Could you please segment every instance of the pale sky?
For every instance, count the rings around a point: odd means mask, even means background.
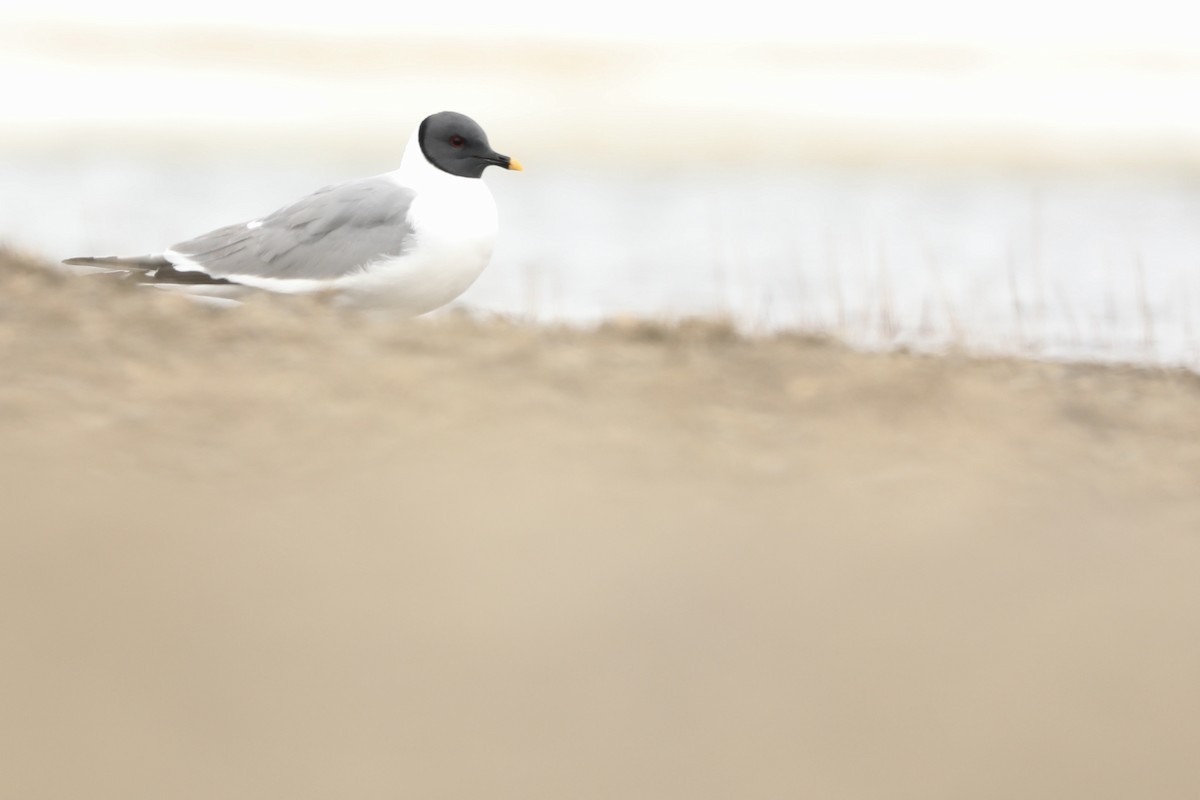
[[[5,83],[7,122],[0,139],[29,146],[113,130],[159,142],[168,129],[181,140],[214,141],[213,132],[266,141],[330,140],[386,148],[423,113],[449,107],[469,110],[546,154],[560,147],[601,143],[614,158],[663,158],[648,129],[679,134],[671,150],[680,160],[770,151],[769,143],[748,139],[747,129],[770,136],[807,137],[797,152],[866,157],[883,151],[941,158],[953,148],[974,158],[1118,159],[1200,160],[1200,24],[1180,0],[1113,3],[1073,0],[1017,0],[987,4],[945,0],[842,0],[830,3],[747,0],[710,8],[644,0],[615,0],[575,6],[538,0],[346,0],[317,4],[224,0],[177,5],[130,0],[8,0],[0,13],[0,82]],[[744,47],[762,40],[781,42],[781,47]],[[634,40],[635,46],[610,46],[613,40]],[[476,46],[492,37],[499,47]]]
[[[1049,42],[1200,50],[1200,26],[1192,3],[1175,0],[1143,0],[1137,3],[1072,0],[1008,0],[1002,3],[981,3],[958,0],[839,0],[833,2],[750,0],[704,6],[641,0],[612,0],[579,5],[543,0],[468,0],[385,3],[378,0],[340,0],[336,3],[252,2],[245,0],[210,0],[182,5],[132,0],[8,0],[0,18],[117,24],[196,23],[361,32],[381,29],[434,35],[473,34],[569,36],[780,39],[792,41],[907,40],[988,44],[1036,44]]]

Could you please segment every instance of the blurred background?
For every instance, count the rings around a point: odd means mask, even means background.
[[[0,239],[33,255],[0,254],[0,799],[122,800],[494,799],[1193,800],[1200,796],[1200,374],[1070,362],[1084,359],[1200,367],[1200,36],[1177,0],[1110,6],[1064,0],[1012,0],[1006,3],[746,0],[718,8],[624,0],[571,8],[531,2],[159,3],[8,0],[0,13]],[[226,223],[257,217],[325,184],[392,170],[419,119],[442,108],[470,113],[527,171],[487,175],[502,217],[494,262],[458,305],[475,311],[403,324],[292,297],[220,311],[122,282],[59,276],[45,262],[80,254],[145,253]],[[929,357],[900,348],[1013,354],[1032,358]]]
[[[744,330],[801,329],[834,332],[860,346],[938,348],[1189,365],[1200,364],[1195,318],[1200,305],[1200,43],[1177,3],[1155,0],[1134,10],[1061,0],[1022,0],[987,10],[936,0],[792,5],[752,0],[732,9],[680,13],[671,6],[624,0],[574,12],[532,0],[382,5],[364,0],[307,8],[217,0],[185,10],[124,0],[97,7],[79,0],[17,1],[0,10],[0,71],[6,90],[0,157],[0,238],[50,257],[151,251],[222,224],[263,214],[323,184],[392,169],[419,118],[437,109],[463,110],[483,123],[497,148],[526,162],[526,174],[488,176],[502,213],[502,238],[492,265],[461,304],[526,318],[587,323],[614,316],[728,315]]]

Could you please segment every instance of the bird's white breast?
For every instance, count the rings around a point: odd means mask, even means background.
[[[368,265],[360,272],[339,281],[358,303],[385,306],[413,314],[420,314],[445,305],[466,291],[482,272],[491,257],[498,231],[497,211],[491,193],[481,179],[454,176],[430,165],[418,151],[416,160],[408,157],[412,149],[411,145],[400,168],[387,176],[416,192],[408,211],[407,222],[413,231],[413,241],[401,255],[381,259]]]

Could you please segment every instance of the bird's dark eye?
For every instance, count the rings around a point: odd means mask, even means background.
[[[454,135],[450,137],[449,142],[453,148],[462,148],[465,144],[466,141],[465,138],[459,135]]]

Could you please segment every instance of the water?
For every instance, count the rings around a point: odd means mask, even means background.
[[[965,350],[1053,358],[1118,361],[1200,368],[1200,181],[1161,175],[1052,175],[796,168],[783,173],[706,166],[684,171],[604,171],[542,164],[524,173],[488,175],[501,210],[502,232],[493,264],[460,302],[472,308],[551,322],[590,324],[614,315],[670,319],[699,315],[727,315],[747,331],[803,330],[834,333],[861,347]],[[151,251],[219,225],[259,216],[321,185],[384,170],[393,166],[340,160],[321,163],[216,155],[173,161],[97,153],[0,159],[0,238],[50,257]]]

